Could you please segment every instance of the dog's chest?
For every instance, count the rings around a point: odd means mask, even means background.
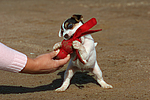
[[[76,53],[74,52],[71,56],[71,61],[73,65],[74,66],[75,66],[81,70],[81,71],[85,70],[89,70],[88,69],[92,67],[90,65],[89,67],[89,62],[88,62],[85,64],[84,64],[78,59],[74,60],[76,57]]]

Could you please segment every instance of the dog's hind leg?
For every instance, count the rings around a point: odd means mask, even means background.
[[[98,83],[104,88],[114,88],[112,86],[108,84],[104,81],[102,76],[102,72],[99,67],[97,63],[97,62],[96,60],[95,65],[92,71],[92,72],[96,77]]]
[[[70,62],[65,72],[64,76],[64,80],[62,86],[56,89],[55,91],[61,92],[66,90],[70,84],[70,81],[77,69],[77,68],[72,66],[72,62]]]

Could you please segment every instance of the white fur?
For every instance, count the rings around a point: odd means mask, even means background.
[[[76,54],[75,53],[71,54],[71,58],[68,66],[65,72],[64,77],[64,81],[61,87],[58,88],[54,91],[65,91],[68,87],[70,83],[71,78],[72,78],[76,71],[82,70],[80,71],[87,70],[93,73],[96,77],[98,83],[104,88],[113,88],[112,86],[106,83],[103,79],[102,75],[102,71],[100,69],[96,60],[96,52],[95,47],[97,44],[97,43],[95,44],[93,39],[91,35],[84,35],[86,36],[82,36],[81,39],[82,43],[81,43],[77,41],[73,41],[73,47],[74,49],[78,49],[79,53],[81,57],[85,63],[86,64],[81,63],[78,59],[74,61],[73,60],[76,56]],[[75,28],[71,30],[72,29],[67,30],[63,29],[65,30],[63,35],[64,37],[64,34],[69,34],[69,36],[75,33],[75,31],[82,25],[80,22],[79,24],[75,26]],[[59,46],[61,47],[60,43],[57,44],[53,47],[55,50],[59,48]],[[60,36],[60,33],[59,34]]]

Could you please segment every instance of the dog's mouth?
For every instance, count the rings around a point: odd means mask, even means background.
[[[72,38],[74,36],[72,35],[70,38]]]

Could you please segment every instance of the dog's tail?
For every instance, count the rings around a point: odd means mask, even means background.
[[[96,42],[94,43],[95,47],[96,47],[98,43]]]

